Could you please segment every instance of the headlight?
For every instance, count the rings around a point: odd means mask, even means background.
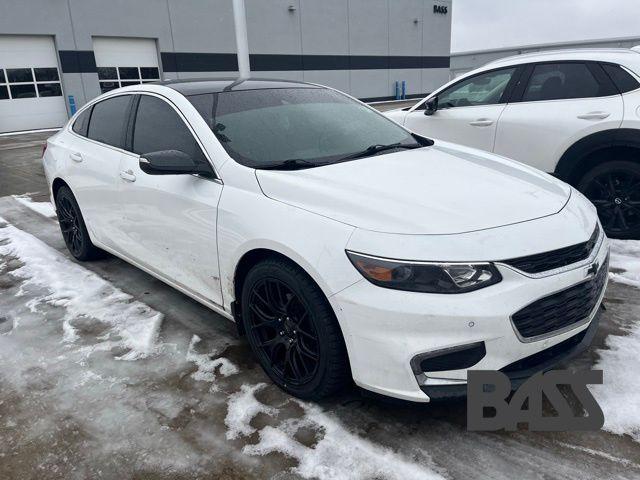
[[[407,291],[448,294],[469,292],[501,282],[502,278],[496,267],[490,263],[444,263],[408,262],[399,260],[383,259],[347,251],[349,259],[360,273],[370,282],[381,287]]]

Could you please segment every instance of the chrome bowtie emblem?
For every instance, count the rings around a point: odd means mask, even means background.
[[[590,265],[586,271],[586,275],[587,277],[594,276],[597,274],[599,266],[597,262],[595,262],[591,265]]]

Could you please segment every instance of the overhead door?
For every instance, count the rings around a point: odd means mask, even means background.
[[[52,37],[42,36],[0,35],[0,133],[62,126],[68,118],[61,85],[56,51]]]
[[[160,79],[157,48],[155,40],[149,39],[114,37],[94,37],[93,41],[95,58],[98,69],[98,76],[102,93],[125,86],[156,81]]]

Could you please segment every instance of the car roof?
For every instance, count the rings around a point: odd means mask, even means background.
[[[622,48],[579,48],[577,49],[564,49],[525,53],[503,58],[491,62],[484,66],[488,66],[494,67],[504,65],[513,65],[534,62],[550,61],[569,60],[579,60],[606,61],[622,64],[629,62],[635,63],[640,61],[640,51]]]
[[[156,84],[165,86],[173,89],[186,96],[192,95],[230,91],[256,90],[286,88],[322,88],[321,86],[301,81],[263,78],[251,78],[247,79],[237,78],[203,78],[199,79],[183,79],[158,82]]]

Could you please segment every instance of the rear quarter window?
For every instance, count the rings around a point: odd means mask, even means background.
[[[89,124],[89,121],[91,113],[92,107],[85,110],[77,117],[72,126],[72,130],[76,133],[82,136],[86,137]]]
[[[601,64],[607,74],[611,79],[621,94],[640,88],[640,82],[620,66],[612,64]]]

